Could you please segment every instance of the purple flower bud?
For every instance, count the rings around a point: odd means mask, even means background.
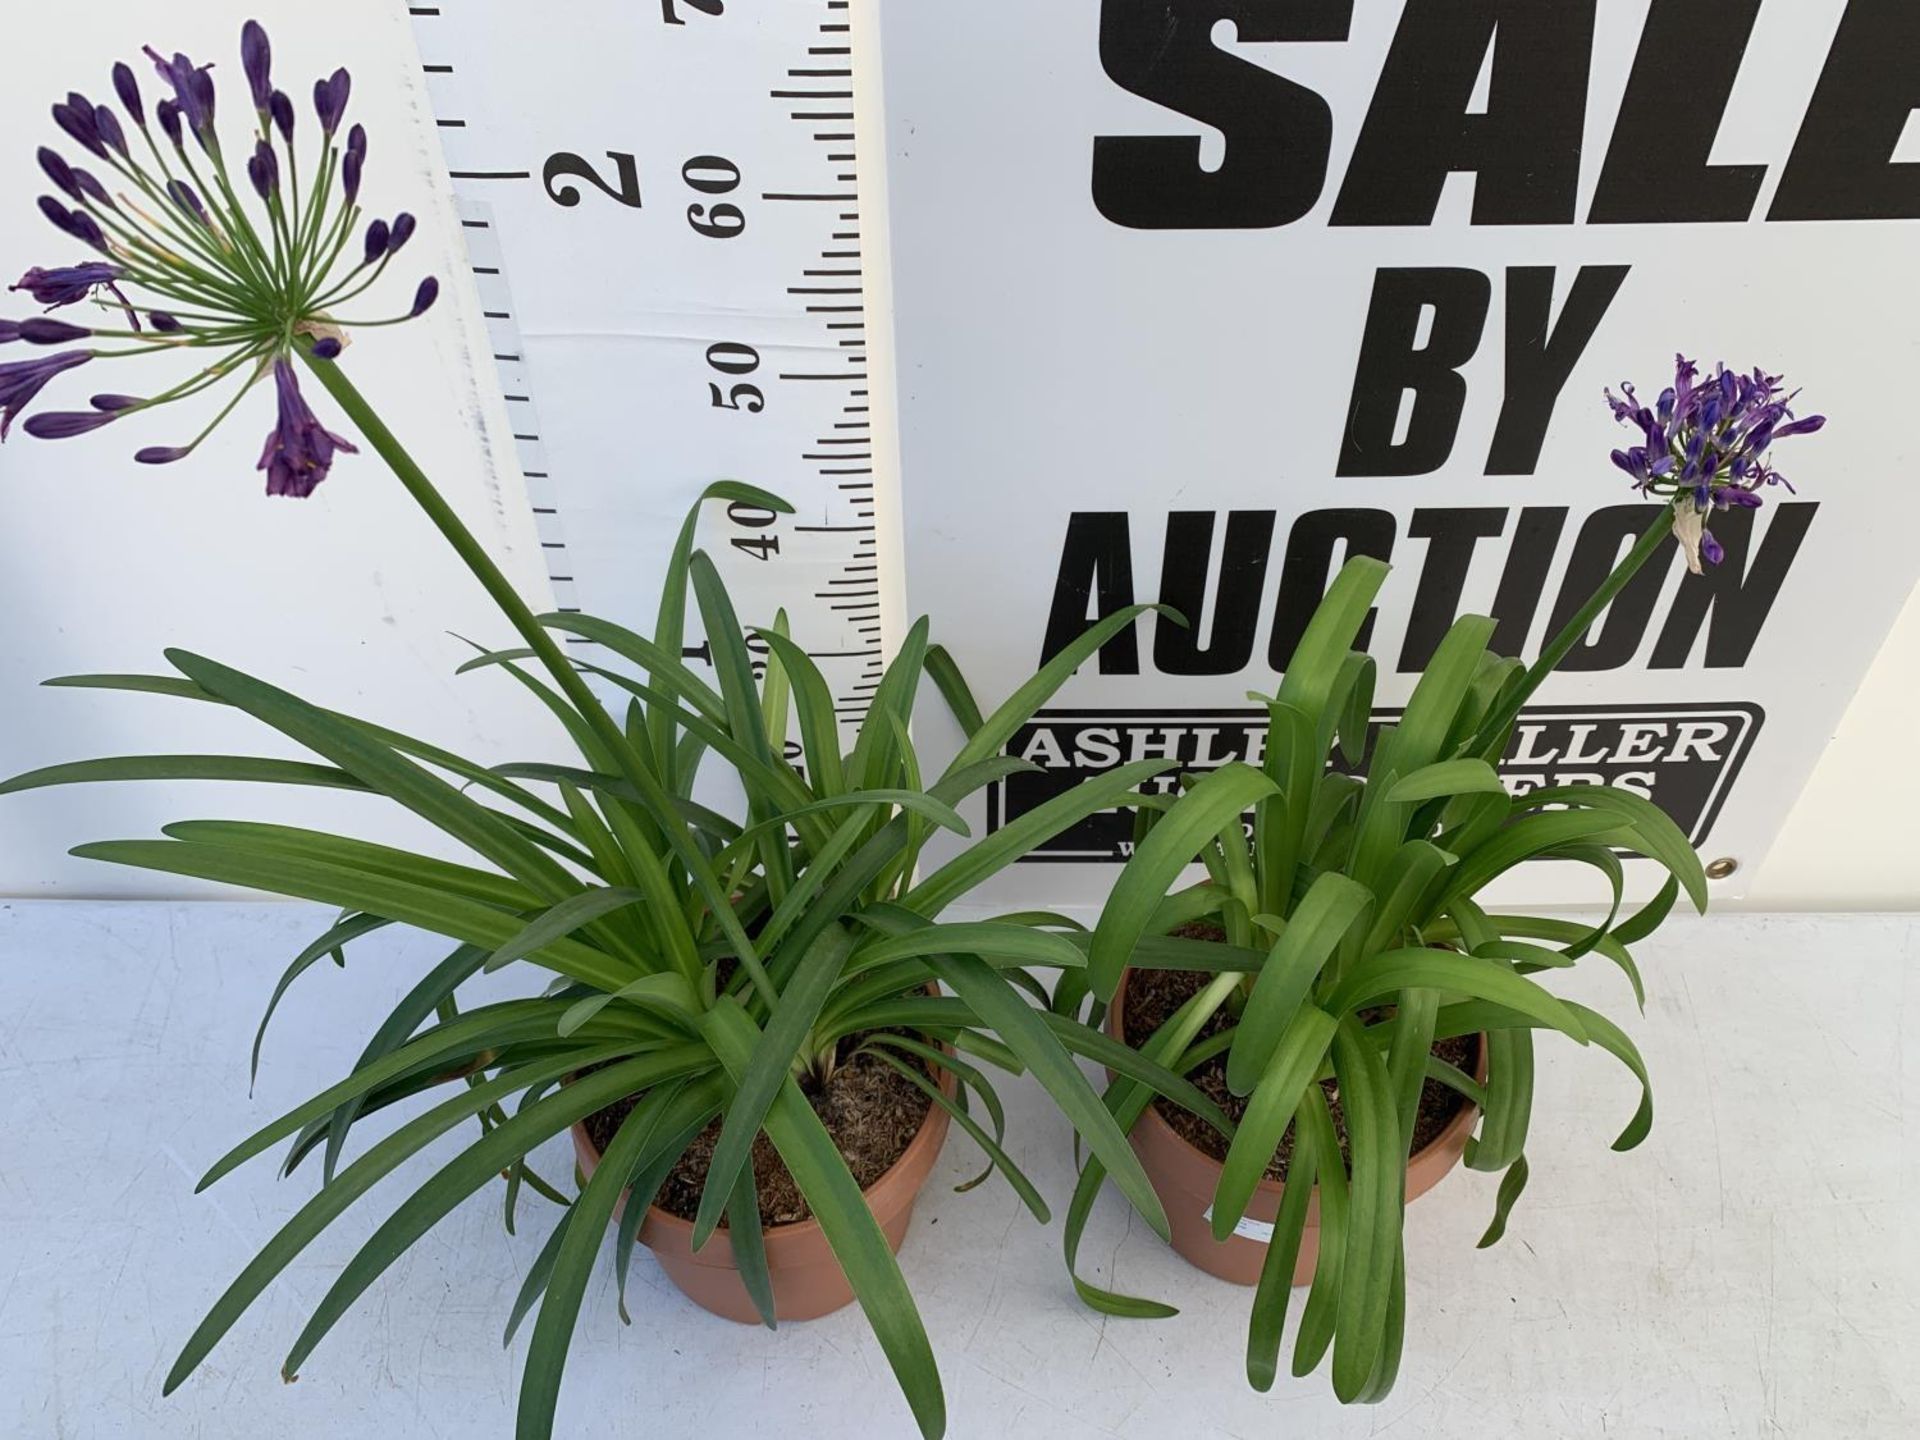
[[[204,225],[208,223],[207,213],[199,197],[190,185],[180,179],[168,182],[167,192],[181,210]]]
[[[143,49],[153,62],[157,73],[172,87],[179,112],[204,148],[212,148],[215,143],[212,127],[215,107],[215,92],[209,66],[196,67],[186,55],[176,52],[169,61],[149,47]],[[168,134],[178,143],[177,127]]]
[[[12,422],[52,378],[91,359],[93,352],[85,350],[67,350],[27,360],[0,365],[0,441],[5,439]]]
[[[279,407],[277,422],[267,438],[257,468],[267,473],[267,494],[306,498],[327,476],[336,453],[358,453],[349,441],[326,430],[302,397],[292,365],[284,358],[275,361],[274,376]]]
[[[74,166],[72,172],[75,182],[83,195],[108,208],[117,208],[102,183],[90,172],[81,167]]]
[[[277,192],[279,183],[277,156],[270,144],[263,139],[256,142],[256,148],[248,163],[249,178],[255,190],[264,201]]]
[[[115,413],[119,413],[142,406],[147,403],[143,398],[126,395],[107,393],[92,396],[89,402],[96,410]]]
[[[1774,433],[1774,440],[1796,435],[1816,433],[1822,429],[1827,421],[1824,415],[1814,415],[1795,420],[1778,428]]]
[[[180,321],[168,312],[155,310],[150,312],[148,318],[151,325],[158,332],[165,334],[181,333],[184,329]]]
[[[1700,538],[1700,555],[1708,564],[1719,565],[1726,558],[1723,546],[1709,530],[1702,530]]]
[[[12,343],[19,338],[19,322],[4,319],[0,319],[0,344]]]
[[[342,184],[346,200],[350,204],[354,202],[359,191],[367,146],[366,134],[363,126],[357,123],[350,130],[342,164]]]
[[[280,133],[284,141],[290,145],[292,141],[295,116],[294,108],[290,97],[283,91],[275,90],[270,97],[269,110],[273,123]]]
[[[112,73],[112,81],[116,94],[136,125],[144,128],[145,122],[142,100],[133,71],[125,62],[115,62]]]
[[[243,26],[241,41],[242,66],[249,84],[255,109],[263,113],[268,110],[272,91],[270,76],[271,49],[268,37],[263,27],[255,20],[249,19]]]
[[[390,237],[389,227],[386,221],[376,218],[368,227],[365,237],[365,263],[371,264],[379,260],[387,253]]]
[[[56,104],[52,109],[53,118],[60,128],[85,149],[94,155],[104,158],[107,152],[97,126],[95,107],[83,96],[75,92],[70,94],[64,104]]]
[[[104,235],[91,217],[83,212],[70,210],[49,196],[41,196],[38,201],[39,207],[48,220],[65,233],[103,251],[107,249]]]
[[[81,199],[81,192],[73,171],[64,158],[50,148],[42,146],[38,149],[36,157],[43,171],[56,188],[76,202]]]
[[[18,328],[19,338],[30,344],[41,345],[56,345],[87,337],[93,333],[90,329],[47,317],[33,317],[20,323]]]
[[[123,273],[118,267],[100,262],[87,262],[76,266],[60,267],[51,270],[34,267],[28,270],[10,290],[27,292],[39,303],[50,308],[57,308],[87,299],[97,285],[111,287]]]
[[[311,354],[314,358],[322,360],[332,360],[338,357],[342,349],[342,344],[339,339],[329,336],[316,341],[312,348]]]
[[[171,99],[163,98],[157,102],[155,109],[156,118],[165,135],[176,148],[182,147],[183,143],[181,111],[177,103]]]
[[[78,164],[73,169],[73,182],[79,186],[84,197],[98,205],[105,205],[110,209],[119,209],[119,205],[113,204],[113,196],[109,196],[108,189],[94,175],[91,171],[84,171]]]
[[[418,317],[430,308],[437,298],[439,291],[439,283],[436,277],[430,276],[420,282],[408,318]]]
[[[416,228],[416,219],[408,212],[401,212],[393,219],[388,249],[388,255],[396,254],[410,239]]]
[[[72,412],[43,412],[27,418],[23,427],[28,434],[38,439],[55,440],[70,438],[98,429],[116,420],[119,416],[114,413]]]
[[[136,451],[134,458],[137,463],[152,465],[172,463],[186,457],[192,453],[192,446],[149,446]]]
[[[117,117],[108,107],[102,105],[95,108],[95,127],[104,143],[124,158],[128,158],[128,149],[125,135]]]
[[[335,132],[342,118],[348,101],[351,83],[349,73],[343,68],[339,68],[328,79],[314,82],[314,105],[324,133],[330,138]]]

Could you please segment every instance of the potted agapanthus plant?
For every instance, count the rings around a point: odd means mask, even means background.
[[[1128,796],[1159,764],[1135,765],[1049,803],[920,878],[916,859],[934,826],[965,831],[953,805],[1013,768],[1003,743],[1131,613],[1104,621],[984,719],[969,707],[970,743],[927,785],[905,727],[924,673],[959,684],[916,625],[887,671],[848,754],[822,676],[773,616],[759,673],[718,572],[696,545],[698,508],[678,535],[652,637],[586,615],[535,615],[344,373],[342,308],[378,282],[414,227],[407,215],[366,223],[358,201],[368,140],[357,124],[340,137],[351,84],[343,70],[316,84],[310,121],[273,85],[266,33],[249,22],[240,47],[254,127],[244,184],[234,182],[218,131],[210,66],[153,55],[169,93],[149,110],[130,66],[112,72],[121,111],[70,94],[54,118],[111,178],[43,149],[40,164],[63,197],[40,200],[48,219],[99,258],[28,273],[16,287],[53,309],[92,303],[94,325],[44,315],[3,325],[0,341],[49,347],[46,357],[0,365],[0,427],[64,373],[118,354],[182,350],[207,362],[195,376],[154,397],[96,393],[88,410],[36,412],[23,427],[36,438],[71,437],[234,381],[214,425],[271,375],[279,412],[260,461],[269,495],[309,496],[352,444],[322,423],[300,393],[302,372],[317,379],[482,584],[521,642],[470,663],[504,667],[565,726],[577,761],[488,767],[186,651],[168,651],[175,675],[80,675],[52,683],[157,693],[237,708],[313,753],[310,761],[215,755],[116,757],[17,776],[0,791],[82,781],[191,778],[341,787],[386,796],[471,852],[464,863],[314,830],[217,820],[167,826],[166,838],[83,845],[77,855],[328,903],[342,916],[286,968],[268,1009],[304,969],[379,927],[413,925],[456,944],[374,1028],[352,1073],[257,1131],[211,1166],[202,1187],[283,1140],[290,1170],[318,1152],[321,1185],[217,1300],[165,1381],[181,1384],[269,1282],[376,1181],[443,1134],[477,1120],[480,1135],[402,1203],[346,1264],[287,1358],[288,1378],[360,1293],[451,1208],[503,1175],[506,1223],[527,1191],[566,1207],[524,1283],[508,1332],[538,1303],[518,1409],[522,1440],[549,1435],[564,1360],[594,1257],[615,1215],[617,1267],[645,1240],[697,1301],[735,1317],[805,1316],[858,1297],[924,1434],[942,1434],[945,1402],[924,1329],[893,1253],[948,1121],[962,1125],[1039,1217],[1045,1203],[1000,1147],[1002,1107],[980,1064],[1032,1072],[1133,1202],[1166,1234],[1162,1209],[1123,1133],[1070,1057],[1084,1054],[1205,1114],[1214,1107],[1196,1088],[1100,1033],[1034,1006],[1029,963],[1084,965],[1077,947],[1019,918],[959,925],[937,920],[950,901],[1061,829]],[[571,1130],[586,1179],[573,1198],[531,1167],[534,1147]],[[738,777],[747,813],[724,817],[692,798],[695,775],[709,754]],[[512,966],[540,981],[521,998],[467,1007],[460,987],[477,972]],[[374,1113],[420,1096],[436,1099],[347,1160],[346,1141]],[[714,654],[716,685],[682,663],[689,590]],[[848,1082],[886,1090],[890,1133],[875,1137]],[[561,651],[560,631],[599,641],[618,663],[584,666]],[[766,491],[720,482],[706,496],[790,509]],[[138,461],[165,464],[189,455],[213,425],[185,443],[141,449]],[[783,740],[796,714],[804,766],[788,763]],[[428,278],[398,320],[420,314],[437,292]],[[319,136],[302,185],[295,137]],[[852,1115],[836,1135],[820,1111]]]
[[[1053,998],[1058,1014],[1079,1015],[1090,999],[1118,1039],[1199,1085],[1233,1123],[1225,1127],[1119,1076],[1105,1096],[1155,1181],[1181,1255],[1214,1274],[1256,1287],[1247,1339],[1247,1375],[1263,1391],[1274,1381],[1291,1286],[1311,1282],[1291,1362],[1296,1376],[1311,1372],[1331,1348],[1333,1389],[1343,1401],[1378,1401],[1393,1387],[1404,1331],[1403,1207],[1457,1162],[1503,1175],[1484,1245],[1498,1240],[1525,1182],[1534,1079],[1534,1031],[1547,1029],[1612,1053],[1642,1082],[1643,1099],[1614,1148],[1637,1146],[1652,1124],[1646,1069],[1630,1037],[1604,1014],[1557,996],[1541,980],[1591,954],[1614,962],[1645,1003],[1629,946],[1656,930],[1682,892],[1704,912],[1708,894],[1698,858],[1674,822],[1643,796],[1604,786],[1562,786],[1509,796],[1496,769],[1523,706],[1637,571],[1679,543],[1693,573],[1723,557],[1708,525],[1714,512],[1760,505],[1765,487],[1786,482],[1767,459],[1773,441],[1821,428],[1822,416],[1796,418],[1776,376],[1717,369],[1708,376],[1680,357],[1673,384],[1649,407],[1628,386],[1608,403],[1643,441],[1612,456],[1653,504],[1643,536],[1531,666],[1488,650],[1495,622],[1469,614],[1453,625],[1394,722],[1373,726],[1374,662],[1352,647],[1388,567],[1366,556],[1349,560],[1314,615],[1268,707],[1264,754],[1196,779],[1177,799],[1135,802],[1140,840],[1087,941],[1088,967],[1064,972]],[[1483,910],[1475,897],[1505,872],[1538,857],[1597,869],[1612,898],[1597,924]],[[1624,855],[1646,857],[1669,873],[1652,902],[1623,919]],[[1069,1269],[1103,1172],[1097,1155],[1084,1168],[1064,1226]],[[1109,1314],[1169,1314],[1169,1307],[1100,1290],[1075,1276],[1082,1297]],[[1207,879],[1171,889],[1197,857]]]

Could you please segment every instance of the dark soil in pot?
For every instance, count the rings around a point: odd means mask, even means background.
[[[932,1101],[908,1079],[874,1056],[862,1054],[843,1060],[823,1086],[804,1079],[801,1086],[862,1190],[872,1185],[899,1159],[921,1128]],[[764,1131],[755,1139],[752,1154],[762,1224],[785,1224],[810,1219],[811,1211]],[[653,1201],[660,1208],[687,1221],[695,1218],[721,1122],[717,1117],[689,1146]],[[587,1116],[585,1128],[602,1154],[639,1097],[630,1097]],[[866,1038],[860,1035],[842,1042],[843,1056]],[[904,1054],[900,1058],[914,1065],[922,1062]]]
[[[1128,977],[1122,1021],[1127,1043],[1136,1046],[1146,1041],[1181,1006],[1215,977],[1197,972],[1133,968]],[[1457,1092],[1430,1077],[1424,1082],[1410,1151],[1415,1154],[1437,1137],[1466,1102]],[[1225,1160],[1228,1142],[1212,1126],[1168,1099],[1155,1098],[1157,1112],[1185,1140],[1215,1160]],[[1227,1087],[1225,1055],[1206,1061],[1187,1074],[1236,1124],[1246,1112],[1248,1098],[1233,1096]],[[1462,1036],[1435,1041],[1433,1055],[1472,1075],[1477,1057],[1478,1036]],[[1265,1173],[1269,1179],[1285,1180],[1293,1144],[1293,1128],[1289,1125]],[[1347,1134],[1336,1082],[1322,1081],[1343,1154],[1347,1152]],[[1183,938],[1221,941],[1225,932],[1205,922],[1196,922],[1172,932]],[[1215,1035],[1233,1022],[1224,1008],[1210,1019],[1198,1038]]]

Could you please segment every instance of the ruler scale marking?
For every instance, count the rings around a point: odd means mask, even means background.
[[[723,571],[743,623],[765,623],[784,609],[795,639],[822,667],[841,718],[856,724],[872,700],[865,679],[889,650],[875,540],[876,482],[872,457],[868,430],[864,306],[855,131],[820,127],[855,119],[861,81],[844,0],[779,0],[756,14],[668,6],[663,15],[595,0],[562,32],[511,0],[472,0],[458,7],[410,6],[504,398],[558,610],[597,613],[644,631],[658,597],[637,584],[693,495],[715,477],[738,477],[786,496],[798,512],[787,518],[742,505],[708,507],[699,540]],[[615,373],[625,393],[617,407],[593,403]],[[837,354],[850,368],[838,374],[822,367]],[[704,642],[689,653],[711,664]]]

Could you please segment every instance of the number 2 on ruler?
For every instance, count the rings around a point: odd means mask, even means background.
[[[705,14],[716,16],[724,12],[723,0],[684,0],[693,8]],[[680,0],[662,0],[662,10],[664,23],[671,25],[682,25],[686,23],[684,18],[676,13],[676,5]]]

